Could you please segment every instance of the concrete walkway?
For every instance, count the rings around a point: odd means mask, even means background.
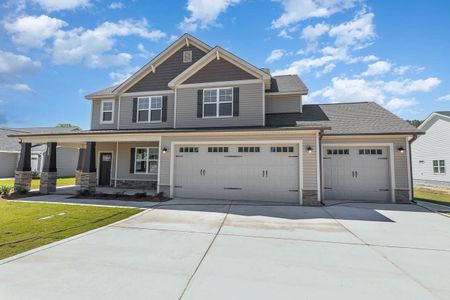
[[[140,214],[110,226],[34,250],[0,262],[0,299],[228,299],[450,299],[450,219],[415,205],[371,204],[346,204],[327,207],[308,207],[253,204],[249,202],[184,200],[176,199],[146,210]]]

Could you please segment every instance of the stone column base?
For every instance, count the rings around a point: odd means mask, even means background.
[[[32,178],[31,171],[15,171],[14,193],[24,193],[28,192],[31,188],[31,184]]]
[[[76,170],[75,173],[75,183],[76,185],[80,185],[81,183],[81,172],[80,170]]]
[[[80,175],[80,188],[81,192],[84,192],[95,193],[96,189],[97,181],[96,173],[95,172],[91,173],[87,173],[81,172]]]
[[[43,172],[41,173],[40,182],[40,193],[44,194],[48,194],[56,191],[57,173],[58,172]]]

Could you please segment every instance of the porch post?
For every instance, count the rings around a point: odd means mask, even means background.
[[[18,164],[15,173],[14,193],[22,193],[30,191],[32,178],[31,175],[31,143],[21,143],[21,150]]]
[[[44,154],[44,163],[43,168],[41,173],[40,184],[40,193],[44,194],[48,194],[56,191],[57,174],[56,159],[57,143],[53,142],[48,142],[46,151]]]
[[[97,181],[96,172],[96,164],[95,160],[96,152],[96,142],[87,142],[85,152],[83,156],[83,160],[82,167],[80,175],[80,190],[83,192],[95,193]]]
[[[80,177],[82,169],[83,162],[84,156],[86,149],[80,147],[79,152],[77,167],[75,173],[75,177],[76,183],[74,184],[79,185],[80,185]]]

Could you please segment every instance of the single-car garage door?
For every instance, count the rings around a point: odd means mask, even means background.
[[[179,145],[175,147],[174,172],[174,197],[221,199],[273,201],[282,202],[299,202],[299,167],[298,146],[294,144],[273,145],[235,144],[231,145]]]
[[[324,183],[323,184],[325,200],[376,201],[389,201],[391,197],[389,165],[389,152],[387,147],[324,147],[323,160]]]

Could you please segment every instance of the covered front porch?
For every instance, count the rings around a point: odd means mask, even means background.
[[[44,166],[41,174],[40,193],[47,194],[56,192],[56,179],[58,175],[58,169],[56,157],[56,148],[60,146],[80,149],[76,173],[76,187],[62,189],[58,189],[58,193],[76,193],[80,192],[89,193],[125,194],[144,193],[148,195],[159,193],[159,179],[161,155],[167,151],[166,147],[161,147],[160,137],[146,134],[134,134],[124,135],[123,134],[87,134],[48,136],[33,136],[19,137],[22,147],[19,162],[15,174],[15,184],[14,189],[16,193],[29,192],[31,184],[31,148],[34,143],[47,143],[48,149],[44,156]]]

